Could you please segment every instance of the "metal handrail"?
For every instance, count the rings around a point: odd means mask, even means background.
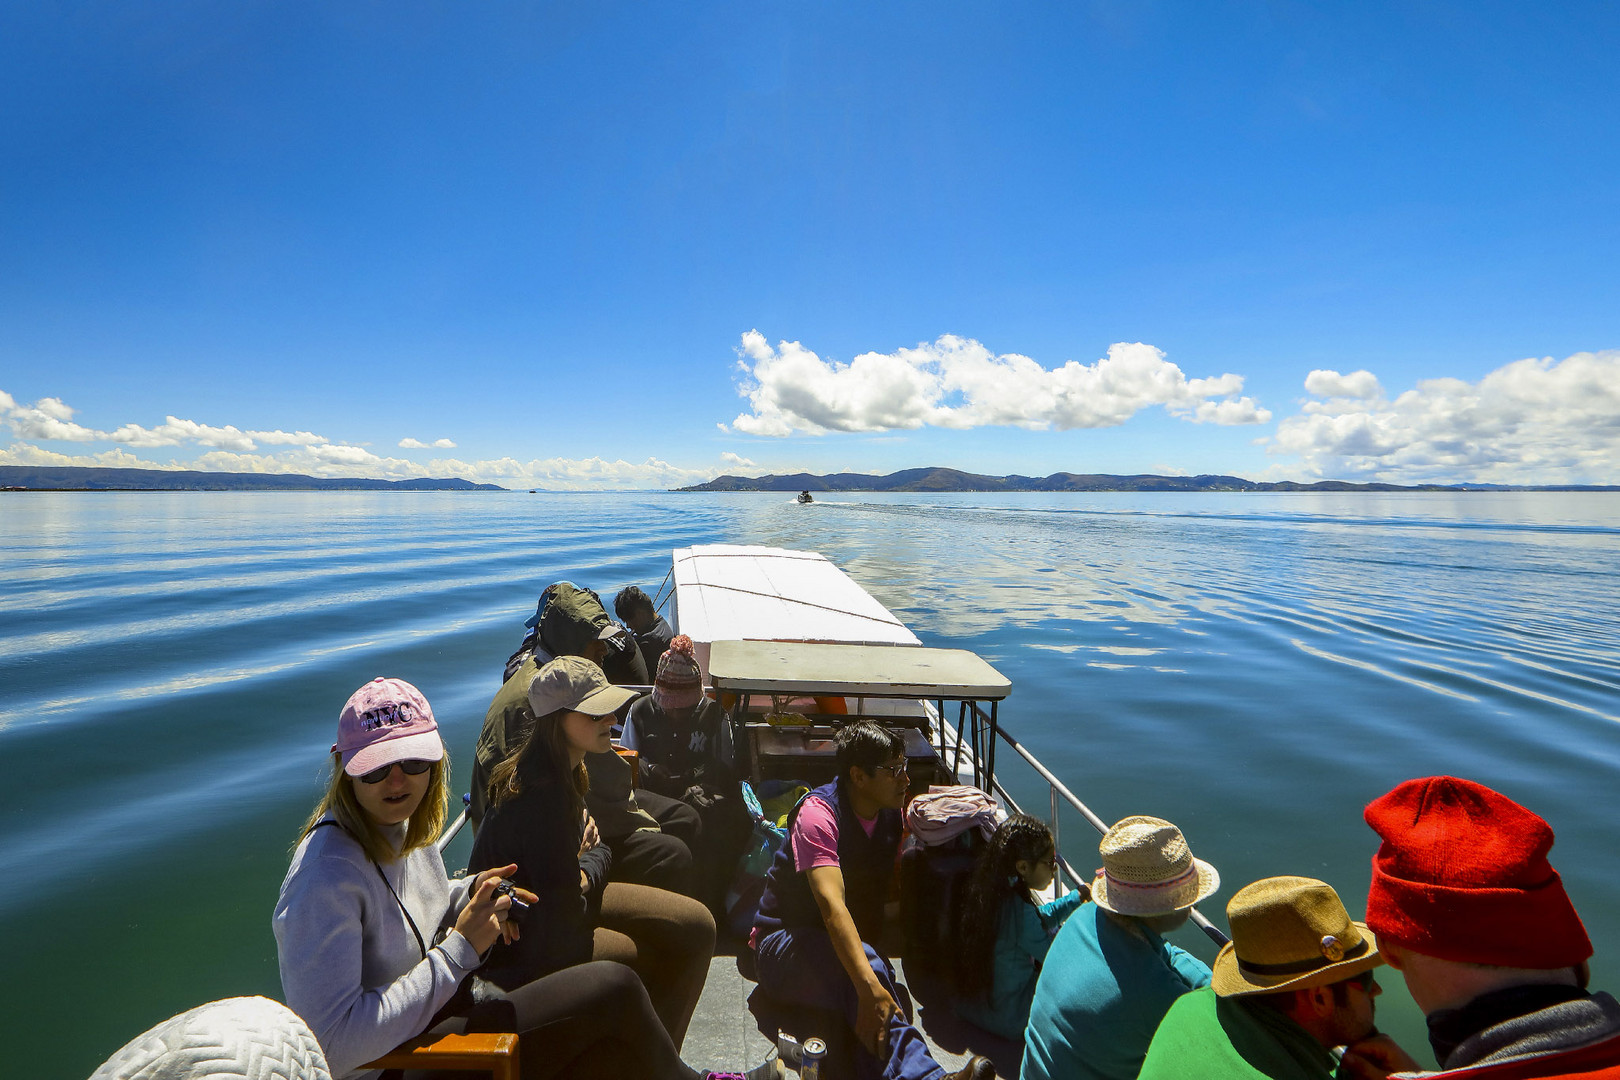
[[[441,834],[435,842],[438,851],[442,854],[469,820],[467,810],[463,809],[459,816]]]
[[[1000,725],[991,725],[997,735],[1025,760],[1048,785],[1055,797],[1060,797],[1081,814],[1099,833],[1106,834],[1109,828],[1108,824],[1087,806],[1060,780]],[[1229,940],[1226,934],[1216,927],[1194,907],[1189,910],[1190,920],[1218,946],[1224,946]],[[990,783],[994,790],[1018,812],[1017,804],[992,774]],[[990,719],[975,702],[967,702],[976,719],[986,721]],[[1079,880],[1060,855],[1058,859],[1073,880]],[[1054,840],[1056,837],[1056,808],[1054,799]]]

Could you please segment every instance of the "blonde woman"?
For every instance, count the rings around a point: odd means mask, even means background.
[[[515,941],[519,932],[509,917],[510,898],[495,891],[518,867],[499,866],[462,881],[449,880],[433,841],[446,819],[449,765],[430,706],[417,688],[401,680],[378,678],[354,693],[340,715],[331,784],[306,825],[274,909],[273,924],[286,1003],[305,1020],[322,1046],[334,1078],[361,1076],[363,1064],[424,1031],[506,1030],[519,1032],[525,1080],[555,1077],[637,1076],[686,1080],[698,1075],[679,1060],[634,971],[615,963],[590,963],[502,992],[473,975],[497,940]],[[533,903],[534,895],[517,889],[518,898]]]

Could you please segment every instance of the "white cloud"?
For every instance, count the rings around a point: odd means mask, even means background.
[[[1346,375],[1330,370],[1317,369],[1307,375],[1304,385],[1307,392],[1320,398],[1343,398],[1366,399],[1380,397],[1383,391],[1376,377],[1369,371],[1359,370]]]
[[[117,448],[92,455],[67,455],[41,448],[29,443],[21,442],[0,449],[0,465],[40,467],[73,467],[138,468],[172,470],[186,469],[193,466],[171,463],[159,464],[143,460],[123,449]]]
[[[261,445],[286,445],[311,446],[325,443],[329,441],[324,437],[305,431],[292,432],[276,431],[249,431],[247,434]]]
[[[450,473],[478,482],[488,482],[516,488],[542,488],[548,490],[616,490],[657,489],[685,486],[704,482],[716,475],[718,470],[686,468],[654,458],[638,463],[593,457],[584,459],[548,458],[520,462],[511,458],[471,463],[436,461],[435,466],[454,466],[457,471]]]
[[[8,394],[6,398],[5,420],[21,438],[41,439],[80,442],[99,441],[99,433],[72,422],[73,410],[58,398],[43,398],[30,407],[17,404]]]
[[[1110,427],[1121,424],[1143,409],[1161,405],[1173,415],[1197,423],[1250,424],[1267,422],[1271,414],[1240,393],[1244,378],[1233,374],[1191,380],[1156,347],[1140,343],[1113,344],[1105,357],[1087,366],[1073,360],[1052,370],[1021,354],[995,354],[977,341],[951,335],[890,353],[863,352],[848,363],[825,360],[796,342],[782,341],[773,349],[756,329],[743,334],[739,348],[740,394],[748,399],[750,410],[738,416],[731,427],[749,435],[784,436],[797,432],[819,435],[829,431],[870,432],[936,427],[964,429],[986,426],[1017,426],[1036,430]]]
[[[1313,371],[1306,379],[1306,389],[1318,399],[1304,402],[1300,413],[1282,420],[1266,451],[1272,455],[1296,455],[1309,476],[1405,483],[1604,484],[1620,483],[1620,350],[1577,353],[1563,360],[1525,358],[1498,368],[1476,383],[1450,378],[1426,380],[1390,401],[1369,371],[1343,376],[1331,371]]]
[[[722,453],[720,456],[722,463],[726,465],[745,468],[751,468],[756,467],[756,462],[732,452],[727,451]]]
[[[599,457],[520,460],[511,457],[471,462],[440,458],[424,463],[380,455],[362,446],[335,442],[307,431],[262,431],[206,425],[170,416],[156,428],[128,423],[112,431],[98,431],[73,422],[74,410],[58,398],[47,398],[26,407],[9,394],[0,390],[0,419],[20,440],[0,450],[0,465],[106,467],[260,473],[388,479],[458,478],[516,488],[543,488],[549,490],[622,490],[677,487],[703,482],[724,471],[723,466],[752,466],[752,462],[728,452],[711,468],[682,467],[653,457],[636,463]],[[27,439],[120,444],[98,452],[64,454],[32,444]],[[134,455],[126,449],[201,448],[205,451],[190,460],[153,461]],[[405,449],[452,449],[457,444],[445,437],[428,444],[408,437],[399,443]],[[274,453],[258,452],[263,445],[288,448]]]
[[[108,442],[142,448],[195,445],[237,452],[249,452],[263,445],[317,446],[328,443],[327,438],[308,432],[242,430],[232,425],[212,426],[168,415],[163,424],[150,428],[130,422],[110,431],[93,429],[72,421],[75,410],[58,398],[46,397],[29,406],[20,406],[10,394],[0,391],[0,417],[19,438],[82,443]]]

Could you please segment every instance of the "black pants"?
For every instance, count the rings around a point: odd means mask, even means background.
[[[570,967],[504,993],[491,984],[481,984],[481,998],[510,1003],[512,1028],[519,1034],[519,1051],[523,1080],[621,1080],[638,1076],[653,1080],[694,1080],[699,1075],[679,1058],[673,1042],[659,1021],[639,976],[620,963],[595,962]],[[432,1034],[461,1033],[468,1027],[467,1016],[453,1016],[432,1027]],[[446,1073],[410,1073],[406,1076],[444,1080]]]
[[[606,841],[614,854],[608,880],[659,888],[689,896],[694,895],[694,863],[692,849],[698,841],[700,826],[698,813],[678,800],[670,799],[642,789],[635,789],[636,803],[659,822],[660,831],[638,831]]]

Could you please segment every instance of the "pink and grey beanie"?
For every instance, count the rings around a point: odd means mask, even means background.
[[[357,690],[348,700],[340,714],[337,740],[331,752],[341,753],[343,770],[350,776],[360,776],[375,769],[404,760],[440,761],[444,755],[444,749],[431,708],[419,690],[410,683],[397,679],[378,677]]]
[[[702,699],[702,672],[693,655],[693,642],[689,636],[682,634],[673,639],[668,650],[660,657],[652,694],[655,703],[661,710],[696,706]]]

